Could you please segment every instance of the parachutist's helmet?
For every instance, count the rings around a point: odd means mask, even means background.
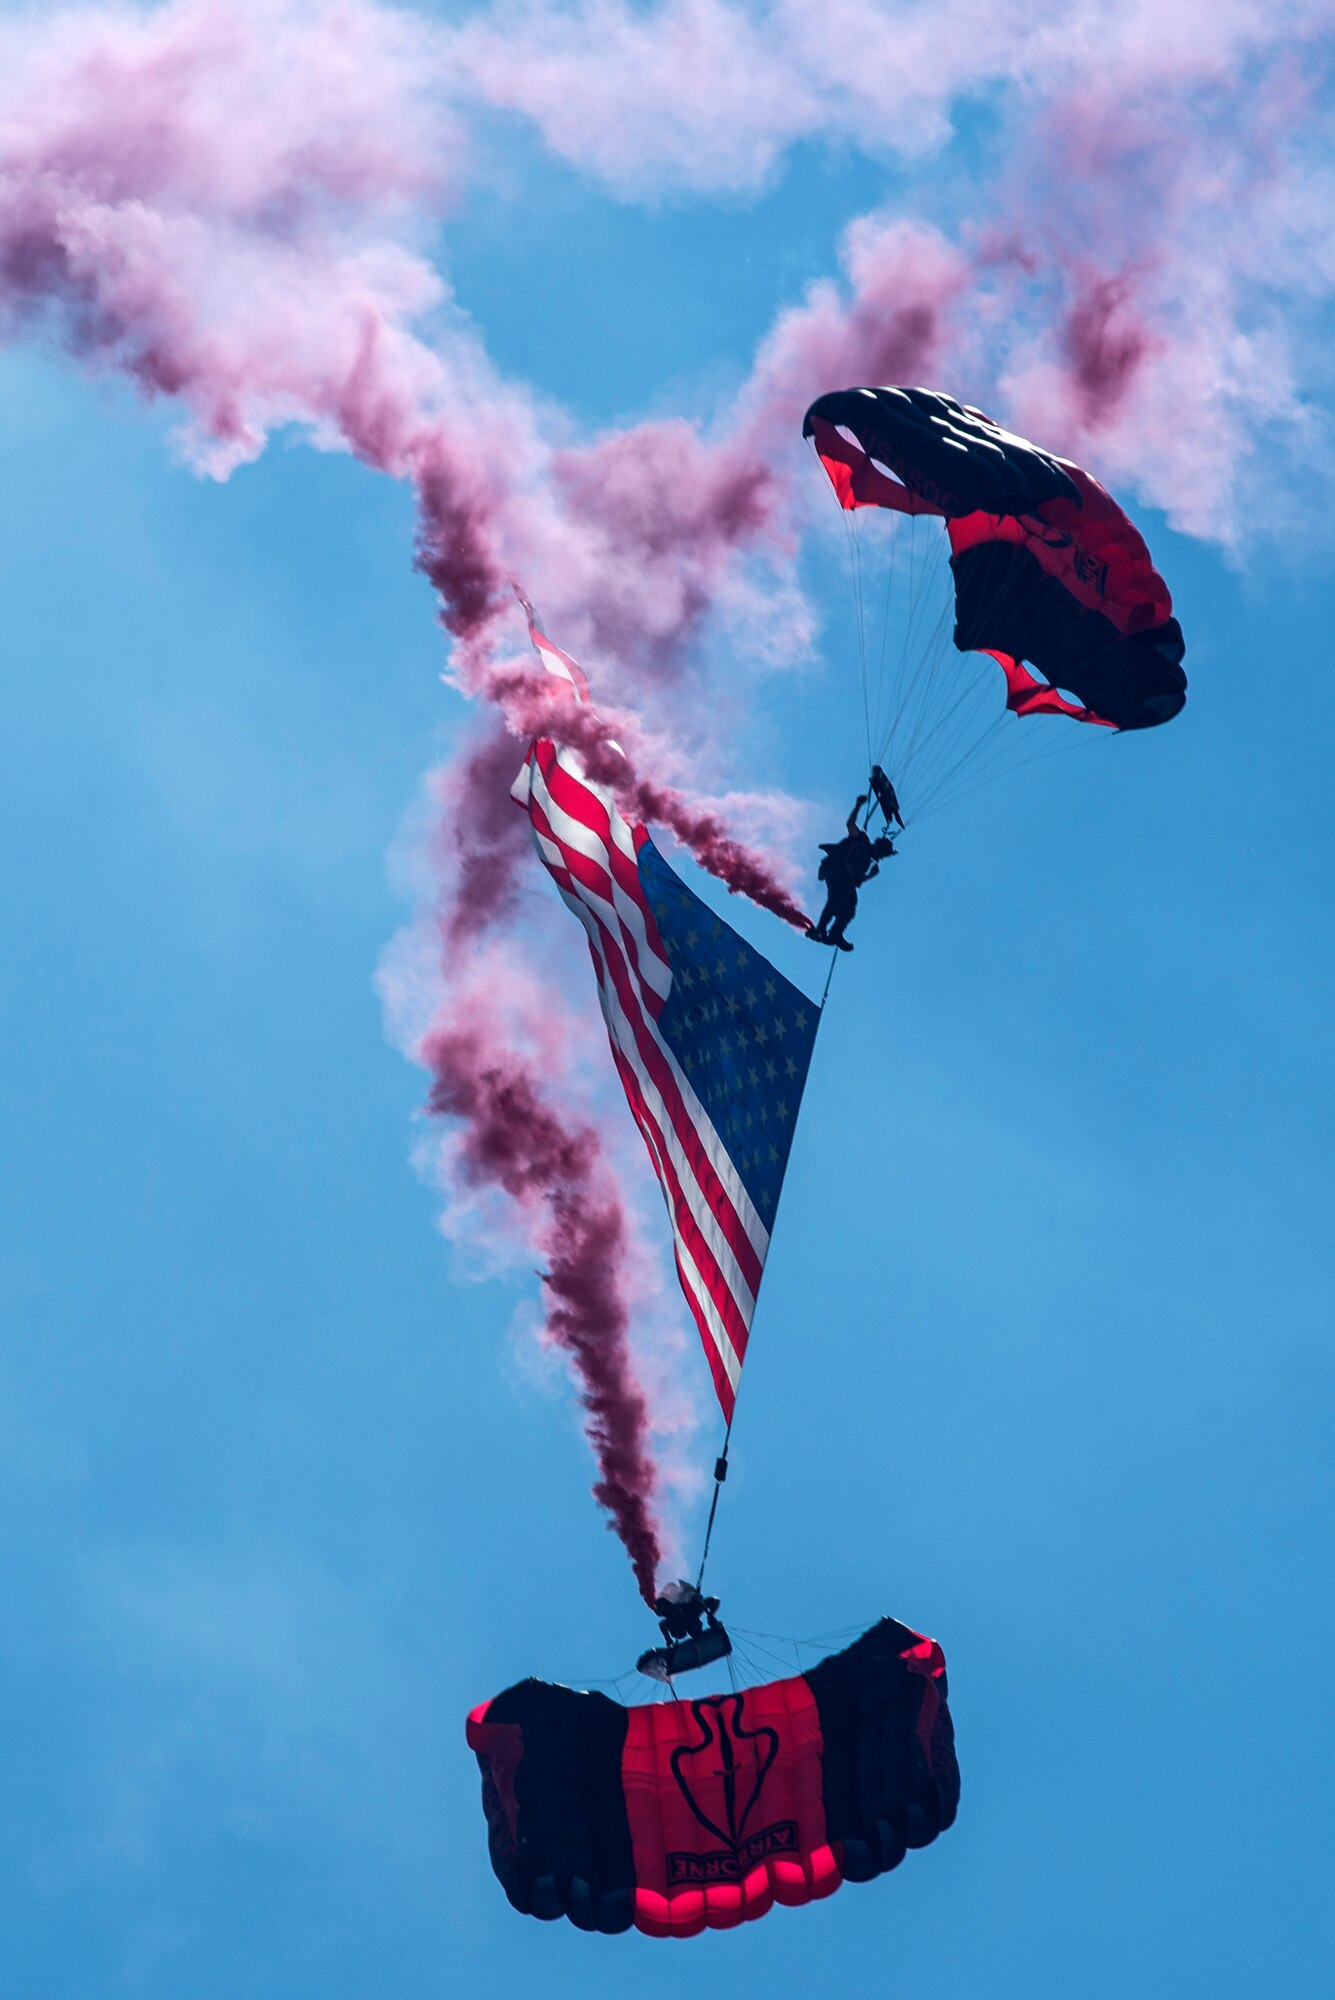
[[[695,1586],[685,1579],[678,1579],[665,1585],[659,1594],[658,1604],[673,1606],[689,1603],[698,1596]]]

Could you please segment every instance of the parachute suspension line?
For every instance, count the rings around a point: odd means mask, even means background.
[[[997,734],[1006,714],[1004,710],[975,737],[967,729],[952,732],[952,744],[938,744],[931,782],[918,803],[918,812],[949,802],[1034,760],[1034,751],[1021,755],[1022,740]],[[1013,604],[1016,614],[1023,619],[1015,639],[1018,657],[1023,657],[1025,643],[1042,609],[1041,581],[1021,586]],[[992,580],[1000,559],[1000,542],[988,549],[983,595],[989,617],[995,617],[1008,597],[1017,589],[1013,571],[997,585]],[[953,781],[964,774],[978,782],[967,784],[965,793],[950,789]],[[1045,744],[1039,754],[1047,754],[1056,747]],[[984,675],[982,685],[991,677]]]
[[[945,710],[925,747],[923,761],[914,774],[915,813],[920,817],[924,808],[931,803],[957,761],[966,762],[988,744],[1004,722],[1005,710],[997,712],[995,678],[973,654],[959,659],[960,694]]]
[[[921,655],[915,657],[913,645],[919,597],[917,566],[920,537],[916,531],[915,517],[909,517],[907,534],[909,561],[906,615],[902,624],[900,691],[890,735],[892,743],[911,690],[905,687],[905,669],[912,662],[915,678],[922,665]],[[897,539],[899,524],[897,520],[895,526]]]
[[[937,538],[931,542],[925,562],[926,574],[918,586],[907,635],[920,663],[917,680],[920,696],[906,755],[910,764],[915,758],[924,726],[930,718],[932,697],[938,684],[941,665],[949,646],[953,610],[950,593],[944,586],[944,546]],[[930,607],[934,600],[938,606],[935,617],[931,618]]]
[[[888,635],[889,659],[900,654],[900,675],[888,677],[885,614],[877,648],[872,758],[884,764],[914,820],[989,780],[1095,734],[1071,725],[1145,729],[1172,718],[1185,700],[1181,630],[1145,545],[1117,503],[1084,472],[1009,434],[952,398],[915,388],[863,386],[819,396],[802,423],[844,509],[860,506],[890,531],[867,547],[888,555],[896,632]],[[1002,698],[990,666],[972,689],[927,636],[937,598],[920,587],[929,573],[946,584],[959,652],[994,657],[1008,686]],[[918,548],[915,492],[940,496],[943,471],[956,496],[931,510]],[[1000,449],[1002,464],[989,456],[984,480],[981,452]],[[1038,714],[1059,718],[1046,724],[1026,719]]]
[[[987,773],[984,783],[1032,760],[1023,754],[1024,740],[1005,732],[1006,709],[993,710],[993,677],[982,669],[981,657],[969,652],[958,664],[964,675],[964,685],[942,710],[939,698],[941,665],[946,649],[951,604],[945,601],[930,637],[917,651],[918,671],[911,676],[881,755],[883,762],[896,735],[901,743],[894,756],[897,777],[911,798],[914,819],[963,794],[954,781],[963,775]],[[980,594],[992,616],[1017,588],[1015,575],[1005,566],[1003,545],[995,544],[988,549]],[[931,593],[918,592],[905,623],[905,650],[911,649],[922,606]],[[1016,607],[1024,617],[1023,638],[1027,638],[1035,613],[1029,610],[1025,585]],[[933,541],[931,550],[944,552],[945,543]],[[969,676],[970,665],[980,670]]]
[[[848,537],[852,570],[858,647],[859,671],[863,699],[865,737],[869,763],[871,756],[872,728],[869,701],[869,690],[861,552],[860,524],[855,514],[844,516]]]
[[[895,578],[898,543],[905,524],[902,517],[896,517],[891,526],[889,555],[885,567],[885,587],[883,601],[872,736],[878,743],[882,733],[882,718],[884,703],[891,603]],[[894,708],[894,683],[892,677],[891,698],[891,713],[893,718]]]
[[[903,676],[897,710],[878,751],[878,761],[892,763],[916,818],[961,795],[956,779],[986,773],[985,783],[1031,761],[1023,736],[1006,732],[1006,708],[993,709],[993,677],[983,669],[982,657],[970,653],[957,663],[964,674],[964,686],[941,708],[941,667],[949,639],[950,603],[945,599],[930,635],[923,631],[924,607],[934,599],[935,590],[923,587],[927,573],[935,585],[944,566],[945,541],[933,539],[921,561],[924,577],[920,578],[916,535],[911,542],[913,587],[902,624],[903,654],[913,662],[912,670]],[[1021,644],[1028,634],[1040,605],[1031,610],[1027,590],[1005,563],[1004,545],[995,544],[988,549],[979,595],[993,617],[1009,597],[1023,620]]]
[[[940,671],[945,641],[948,612],[944,607],[929,635],[917,645],[919,664],[901,713],[901,719],[908,742],[900,750],[895,760],[906,778],[910,779],[920,750],[933,740],[938,725],[934,710],[940,683]]]
[[[1059,740],[1037,743],[1026,755],[999,759],[996,754],[962,773],[967,782],[947,790],[952,773],[948,773],[938,786],[929,804],[915,816],[920,819],[947,808],[1026,765],[1061,755],[1067,755],[1098,740],[1095,732],[1073,723],[1070,732],[1063,732]]]
[[[1031,719],[1049,725],[1048,735],[1058,738],[1023,745],[1028,754],[1017,754],[1022,745],[1010,737],[993,743],[990,755],[979,757],[993,731],[988,731],[975,743],[968,745],[959,757],[935,779],[929,799],[918,807],[917,815],[952,805],[1001,777],[1028,765],[1099,741],[1100,732],[1079,726],[1075,718],[1057,716]],[[1122,641],[1116,633],[1086,655],[1083,664],[1089,669]],[[1016,641],[1020,655],[1042,608],[1041,600],[1019,631]],[[1061,647],[1047,669],[1051,685],[1061,688]],[[1004,601],[1007,586],[991,594],[987,605],[991,613]],[[957,777],[969,781],[949,789]],[[1022,607],[1027,599],[1022,595],[1018,602]]]
[[[712,1534],[722,1486],[727,1477],[728,1459],[732,1422],[729,1417],[726,1428],[721,1452],[716,1460],[714,1471],[714,1489],[711,1501],[703,1547],[695,1587],[698,1593],[701,1589],[712,1538]]]
[[[840,509],[848,549],[849,571],[856,630],[858,667],[864,717],[864,727],[868,764],[873,760],[871,748],[873,729],[869,698],[869,685],[862,583],[862,569],[858,517],[855,511]],[[806,440],[809,446],[813,464],[819,468],[821,459],[813,437]]]
[[[864,728],[869,762],[871,755],[872,727],[870,709],[862,581],[862,569],[858,519],[856,514],[841,509],[849,555],[850,576],[854,603],[858,656],[858,665],[864,715]],[[819,465],[819,457],[813,440],[811,444],[813,460]]]
[[[695,1587],[698,1592],[702,1589],[722,1487],[727,1478],[729,1449],[735,1414],[735,1399],[734,1412],[727,1420],[721,1451],[716,1460],[714,1470],[714,1485]],[[822,1017],[840,954],[833,951],[818,1011]],[[778,1208],[771,1220],[770,1229],[772,1235]],[[800,1100],[797,1115],[800,1118]]]
[[[908,535],[908,558],[899,564],[900,627],[899,664],[888,726],[878,738],[875,760],[893,766],[897,787],[911,781],[905,796],[910,796],[913,767],[921,742],[935,735],[934,710],[941,686],[940,669],[948,637],[948,605],[943,600],[934,618],[930,608],[940,595],[941,553],[935,541],[922,542],[923,526],[913,519],[896,519],[891,531],[896,550],[902,533]]]
[[[823,1014],[830,990],[835,970],[839,960],[839,953],[833,953],[819,1004],[819,1011]]]
[[[1017,585],[1017,573],[1005,560],[1005,544],[994,542],[987,549],[986,564],[980,596],[985,604],[985,618],[995,618]],[[976,739],[967,743],[945,777],[937,776],[933,790],[939,791],[947,779],[969,763],[987,745],[997,725],[1005,720],[1005,709],[1001,711]],[[1018,654],[1023,658],[1023,646],[1041,613],[1041,606],[1034,606],[1017,637]],[[988,757],[987,762],[997,763],[997,776],[1012,762],[1027,762],[1027,758]],[[978,686],[985,686],[992,677],[984,673]],[[980,654],[969,654],[969,658],[981,663]],[[997,570],[1001,570],[1001,578],[995,580]],[[1006,749],[1010,740],[1004,740]]]
[[[918,775],[918,787],[921,792],[926,786],[926,770],[937,760],[935,753],[944,736],[957,736],[961,728],[967,730],[975,719],[970,713],[960,716],[959,711],[971,704],[976,708],[979,689],[992,688],[992,677],[972,668],[973,656],[965,656],[960,663],[961,669],[970,670],[961,673],[961,690],[943,712],[932,734],[932,741],[925,745],[926,766]]]

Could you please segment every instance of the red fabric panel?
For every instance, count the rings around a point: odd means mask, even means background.
[[[765,1914],[775,1903],[800,1904],[831,1893],[843,1878],[826,1838],[822,1792],[823,1743],[816,1704],[804,1679],[796,1677],[754,1689],[631,1709],[622,1762],[622,1779],[635,1857],[637,1928],[655,1937],[695,1935],[707,1927],[724,1929]]]
[[[687,1110],[673,1069],[641,1018],[636,985],[623,946],[624,924],[615,933],[604,922],[601,926],[607,971],[623,1016],[632,1031],[642,1063],[658,1091],[681,1146],[754,1300],[764,1268]],[[580,823],[594,828],[600,841],[612,842],[601,830],[610,822],[596,794],[578,783],[560,764],[550,743],[540,740],[534,747],[539,760],[550,750],[553,762],[540,765],[553,796]],[[536,801],[530,803],[530,820],[548,840],[560,845],[566,867],[573,874],[577,866],[599,896],[608,898],[606,872],[558,839]],[[637,878],[633,894],[655,942],[657,930]],[[731,1314],[737,1319],[743,1349],[746,1330],[721,1276],[716,1305],[726,1297]]]
[[[485,1719],[490,1703],[484,1702],[468,1714],[466,1728],[466,1740],[470,1748],[488,1759],[490,1778],[505,1814],[512,1840],[517,1838],[518,1810],[515,1781],[523,1753],[522,1730],[517,1723],[487,1723]]]
[[[884,506],[912,515],[941,515],[942,508],[879,470],[860,446],[846,439],[836,427],[817,417],[812,419],[812,434],[821,460],[842,507],[847,511],[863,506]]]
[[[1171,596],[1163,579],[1155,569],[1143,538],[1101,484],[1072,463],[1062,461],[1063,468],[1081,492],[1081,506],[1060,498],[1047,502],[1033,515],[1012,516],[974,512],[946,522],[953,555],[977,545],[1005,541],[1024,547],[1056,579],[1076,602],[1105,616],[1124,636],[1163,624],[1172,614]]]
[[[940,1686],[945,1676],[944,1652],[936,1641],[924,1637],[915,1645],[899,1654],[908,1670],[922,1675],[927,1682],[916,1726],[916,1731],[929,1767],[933,1766],[933,1734],[941,1705]]]
[[[1027,667],[1012,656],[991,648],[981,649],[1000,666],[1007,683],[1007,707],[1019,715],[1042,713],[1064,714],[1081,721],[1108,727],[1115,726],[1092,710],[1070,701],[1046,682],[1033,675]]]
[[[1105,570],[1099,606],[1128,634],[1163,624],[1172,614],[1172,600],[1165,581],[1154,567],[1147,545],[1116,501],[1098,481],[1079,467],[1063,462],[1066,471],[1081,494],[1081,507],[1060,499],[1045,503],[1038,515],[1050,530],[1069,532],[1086,555]]]
[[[677,1221],[672,1248],[684,1298],[696,1323],[726,1423],[731,1423],[735,1406],[735,1391],[725,1371],[716,1338],[698,1295],[702,1284],[724,1323],[724,1332],[731,1343],[739,1366],[744,1362],[748,1336],[733,1299],[718,1272],[717,1265],[681,1195],[680,1186],[657,1125],[645,1103],[639,1080],[614,1043],[610,1049],[633,1117],[643,1136],[661,1184],[673,1204]],[[698,1279],[685,1269],[677,1240],[677,1230],[690,1246],[699,1274]]]

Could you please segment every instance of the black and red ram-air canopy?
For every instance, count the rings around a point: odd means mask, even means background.
[[[940,393],[905,387],[862,387],[824,394],[807,410],[802,433],[812,440],[843,508],[878,507],[943,518],[949,538],[956,600],[955,646],[992,655],[1006,676],[1008,706],[1018,714],[1058,713],[1121,730],[1150,728],[1171,719],[1185,706],[1184,641],[1167,589],[1140,534],[1104,487],[1086,471],[1000,428],[981,412]]]
[[[493,1867],[515,1909],[543,1919],[566,1917],[581,1929],[614,1934],[634,1926],[653,1937],[686,1936],[763,1916],[776,1902],[795,1906],[828,1895],[844,1881],[866,1881],[897,1866],[909,1848],[926,1846],[954,1820],[960,1790],[943,1656],[937,1643],[886,1617],[849,1647],[802,1674],[759,1687],[627,1709],[603,1695],[527,1679],[473,1711],[466,1735],[478,1758]]]

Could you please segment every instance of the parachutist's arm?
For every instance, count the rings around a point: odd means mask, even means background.
[[[857,822],[859,811],[867,802],[867,795],[859,795],[846,821],[847,832],[852,835],[857,829]]]

